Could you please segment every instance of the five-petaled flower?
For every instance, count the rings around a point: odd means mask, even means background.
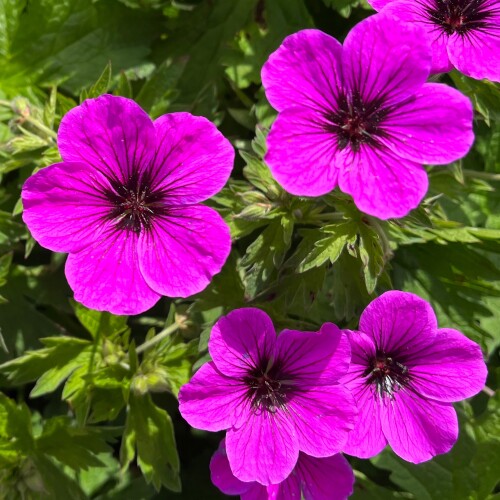
[[[422,27],[396,22],[388,16],[379,14],[368,18],[356,25],[347,36],[343,46],[337,40],[318,30],[304,30],[288,37],[263,66],[262,81],[270,104],[280,112],[267,138],[268,150],[265,159],[277,181],[292,194],[306,196],[319,196],[327,193],[338,185],[342,191],[351,194],[357,206],[365,212],[383,219],[403,216],[418,205],[427,191],[428,179],[422,164],[447,164],[465,155],[473,143],[471,102],[457,90],[442,84],[426,83],[431,67],[430,44]]]
[[[449,71],[454,67],[466,75],[479,79],[487,78],[493,81],[500,81],[500,0],[369,0],[370,4],[378,10],[394,19],[394,22],[409,22],[423,27],[432,44],[432,73]]]
[[[457,415],[451,403],[473,396],[483,388],[487,372],[480,347],[458,331],[446,328],[438,329],[436,317],[430,305],[423,299],[413,294],[399,291],[389,291],[372,301],[361,315],[359,330],[348,333],[352,349],[352,359],[348,375],[342,380],[353,393],[359,408],[359,419],[342,451],[363,458],[372,457],[381,451],[388,442],[396,454],[408,461],[418,463],[450,450],[458,436]]]
[[[219,272],[230,251],[229,228],[214,209],[198,204],[221,190],[230,175],[234,158],[234,149],[213,124],[203,117],[196,117],[188,113],[165,114],[153,122],[135,102],[127,98],[105,95],[84,102],[65,115],[58,131],[58,145],[63,161],[40,170],[25,182],[22,193],[24,211],[23,218],[35,239],[43,246],[54,251],[69,253],[65,269],[67,278],[77,300],[90,308],[109,311],[116,314],[137,314],[153,306],[162,295],[184,297],[197,293],[207,286],[214,274]]]
[[[342,500],[348,498],[353,493],[354,477],[352,469],[347,460],[339,454],[324,458],[312,457],[301,452],[295,467],[288,477],[282,483],[265,486],[255,482],[244,482],[235,477],[231,470],[226,451],[225,440],[222,440],[210,463],[211,477],[213,483],[224,493],[228,495],[240,495],[241,500],[299,500],[303,498],[307,500]]]
[[[296,465],[300,451],[315,457],[327,457],[339,452],[346,442],[348,433],[354,426],[357,411],[351,395],[338,381],[347,371],[350,358],[350,350],[348,338],[333,324],[324,324],[319,332],[284,330],[277,337],[270,317],[262,311],[254,308],[244,308],[232,311],[216,323],[212,330],[209,342],[209,351],[213,360],[201,367],[188,384],[183,386],[179,394],[180,412],[192,427],[212,431],[228,430],[226,436],[227,455],[234,475],[243,482],[255,481],[264,485],[277,484],[286,479]]]

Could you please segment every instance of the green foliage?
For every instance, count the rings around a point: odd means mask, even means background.
[[[127,467],[136,455],[137,462],[148,483],[152,482],[157,490],[162,485],[174,491],[181,491],[179,476],[179,461],[176,450],[172,422],[168,414],[153,403],[149,395],[137,395],[132,392],[130,396],[127,416],[120,454],[123,467]]]
[[[305,28],[319,28],[342,40],[351,26],[372,13],[365,0],[93,0],[0,0],[0,384],[8,396],[0,393],[0,499],[95,499],[164,498],[182,490],[182,499],[219,498],[209,479],[208,463],[220,437],[188,431],[176,411],[176,396],[196,368],[209,359],[207,348],[211,327],[222,314],[239,307],[260,307],[271,315],[277,327],[316,330],[327,320],[354,330],[365,304],[389,288],[415,292],[431,302],[442,326],[457,328],[481,345],[489,364],[488,390],[460,406],[460,440],[450,453],[418,466],[404,462],[387,450],[371,461],[351,460],[356,472],[355,499],[409,498],[420,499],[489,499],[498,497],[500,461],[498,381],[500,337],[500,85],[471,79],[454,71],[442,78],[470,97],[475,107],[475,145],[467,157],[450,166],[428,167],[430,186],[425,201],[405,218],[382,222],[357,210],[350,197],[336,190],[319,198],[299,198],[286,193],[273,178],[265,162],[266,136],[276,114],[265,98],[260,79],[261,66],[287,35]],[[62,160],[56,147],[58,126],[64,114],[85,99],[109,93],[135,99],[153,118],[168,112],[187,111],[213,119],[238,151],[233,174],[223,190],[207,202],[219,212],[230,226],[234,248],[224,267],[205,290],[188,299],[164,299],[149,312],[130,318],[90,310],[73,301],[64,274],[64,256],[37,247],[22,221],[21,185],[33,171]]]
[[[62,83],[67,90],[77,91],[97,78],[107,62],[111,61],[114,67],[120,69],[132,68],[143,64],[150,51],[150,43],[160,32],[160,20],[151,13],[130,11],[117,2],[89,2],[85,0],[64,0],[55,2],[51,0],[38,0],[27,2],[23,0],[3,0],[0,4],[0,32],[4,33],[0,41],[0,87],[7,96],[14,96],[19,93],[31,95],[37,92],[35,86],[44,83]]]

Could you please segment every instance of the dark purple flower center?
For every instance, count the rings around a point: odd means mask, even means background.
[[[382,352],[377,352],[376,356],[369,361],[370,365],[365,371],[363,375],[368,377],[366,383],[375,386],[376,394],[382,398],[387,397],[392,398],[394,394],[403,388],[408,387],[411,379],[408,368],[393,357]]]
[[[113,180],[110,181],[113,189],[109,189],[105,191],[105,197],[113,204],[108,217],[115,222],[116,228],[134,232],[138,234],[144,230],[149,230],[155,216],[165,213],[165,194],[160,190],[156,190],[152,189],[149,181],[149,175],[145,174],[141,176],[135,173],[124,182]]]
[[[324,124],[324,128],[337,136],[337,143],[340,150],[342,150],[349,146],[355,152],[359,151],[362,144],[367,144],[371,146],[378,146],[380,142],[376,139],[385,135],[383,130],[381,124],[388,113],[388,109],[382,106],[382,100],[373,100],[370,102],[364,102],[359,92],[355,92],[349,95],[341,95],[338,99],[336,110],[325,114],[328,123]]]
[[[259,362],[259,366],[250,370],[243,381],[248,388],[247,392],[247,396],[251,401],[251,405],[254,411],[267,411],[274,414],[278,409],[285,409],[288,396],[291,390],[291,383],[289,377],[285,377],[280,368],[281,363],[263,359]]]
[[[498,9],[494,5],[491,0],[434,0],[434,6],[425,5],[426,14],[430,21],[435,25],[437,25],[442,32],[448,35],[457,34],[465,36],[472,31],[489,29],[488,23]]]

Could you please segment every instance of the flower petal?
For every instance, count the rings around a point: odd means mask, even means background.
[[[339,185],[341,190],[351,195],[357,207],[364,212],[382,219],[402,217],[408,214],[412,209],[416,208],[425,195],[428,187],[428,177],[422,166],[409,160],[397,157],[392,151],[383,147],[375,149],[364,144],[357,153],[346,150],[342,152],[344,164],[339,175]]]
[[[435,9],[436,5],[435,0],[420,0],[416,2],[413,0],[399,0],[387,2],[386,0],[376,2],[372,1],[372,4],[379,10],[384,9],[380,12],[393,19],[395,23],[400,22],[405,22],[420,26],[425,33],[431,45],[432,56],[431,73],[440,73],[449,71],[453,68],[448,55],[447,48],[449,36],[442,31],[439,27],[432,22],[428,10]]]
[[[490,7],[488,10],[492,12],[492,17],[487,21],[489,26],[482,29],[470,30],[466,36],[454,35],[449,38],[448,47],[448,53],[451,61],[456,68],[467,76],[478,79],[482,79],[486,78],[495,82],[500,82],[500,9],[497,2],[490,2]]]
[[[256,482],[252,482],[249,490],[244,493],[240,495],[240,500],[274,500],[279,498],[273,496],[273,493],[269,493],[269,489],[273,492],[277,488],[279,488],[279,485],[271,485],[266,487]]]
[[[451,329],[439,329],[436,336],[433,340],[432,344],[417,352],[411,352],[411,366],[410,370],[412,381],[412,387],[421,395],[445,402],[453,402],[474,396],[484,387],[487,374],[487,369],[480,346],[458,331]]]
[[[240,381],[223,376],[216,368],[213,361],[205,364],[197,371],[189,382],[181,387],[179,394],[179,410],[184,419],[194,428],[211,431],[218,431],[226,429],[238,422],[244,410],[246,387]]]
[[[264,500],[280,500],[301,499],[301,486],[299,477],[297,475],[295,468],[288,477],[282,482],[276,485],[271,485],[267,487],[267,495]]]
[[[354,427],[358,412],[351,393],[342,385],[313,387],[294,392],[290,395],[286,404],[288,416],[294,423],[300,450],[309,455],[319,457],[324,457],[332,455],[340,451],[344,446],[347,440],[348,434]]]
[[[319,196],[330,192],[337,184],[338,171],[339,165],[336,164],[338,152],[337,136],[326,129],[326,120],[321,113],[304,108],[295,107],[287,109],[279,114],[273,125],[267,137],[268,151],[264,158],[270,169],[273,176],[286,191],[299,196]]]
[[[336,39],[318,30],[312,29],[306,29],[298,32],[287,37],[276,51],[272,53],[262,69],[262,81],[267,98],[273,107],[279,111],[295,106],[299,106],[316,110],[329,110],[335,107],[336,97],[342,86],[340,65],[342,46]]]
[[[231,468],[235,476],[244,481],[256,481],[264,485],[281,483],[291,472],[297,461],[299,452],[297,439],[294,427],[287,415],[280,410],[273,413],[265,411],[258,413],[249,410],[242,426],[236,429],[232,428],[227,431],[226,438],[226,448]]]
[[[370,362],[376,355],[376,349],[372,339],[364,333],[353,331],[348,334],[352,350],[352,359],[349,369],[349,373],[339,381],[350,390],[356,403],[359,413],[354,429],[349,434],[347,442],[341,451],[362,458],[369,458],[378,454],[386,445],[387,441],[382,431],[379,401],[371,388],[366,382],[365,372],[370,366]]]
[[[349,33],[344,41],[343,56],[344,72],[346,83],[352,91],[359,91],[365,103],[381,101],[386,105],[391,105],[401,101],[414,94],[427,79],[430,73],[431,61],[430,43],[421,27],[407,23],[398,23],[390,16],[379,14],[370,17],[357,24]]]
[[[180,112],[163,115],[154,122],[156,133],[156,154],[151,175],[151,182],[155,189],[165,192],[168,199],[176,204],[190,204],[204,201],[220,191],[227,181],[232,170],[234,159],[234,150],[230,143],[219,131],[215,125],[204,117],[194,116],[185,112]]]
[[[289,330],[283,330],[278,337],[276,347],[276,358],[283,364],[282,370],[293,375],[294,382],[304,385],[311,384],[319,386],[335,384],[348,370],[350,358],[350,345],[347,336],[335,325],[331,323],[325,323],[318,332],[309,332]]]
[[[474,136],[472,128],[473,116],[473,111],[470,99],[451,87],[441,84],[430,83],[425,85],[412,97],[405,102],[400,104],[388,115],[383,125],[384,132],[388,133],[389,137],[380,139],[399,156],[413,161],[434,164],[446,164],[465,156],[473,144]]]
[[[370,386],[365,384],[364,380],[359,380],[357,384],[353,383],[347,384],[347,388],[351,391],[356,402],[359,412],[358,419],[354,428],[349,434],[346,445],[342,449],[343,452],[361,458],[370,458],[380,453],[387,444],[387,440],[384,435],[382,429],[379,402],[375,394]]]
[[[109,95],[105,95],[92,99],[85,100],[82,104],[69,111],[63,118],[59,127],[57,143],[62,157],[65,162],[82,162],[94,167],[107,177],[124,181],[134,172],[140,172],[150,165],[155,149],[155,133],[152,121],[143,109],[131,99]]]
[[[219,447],[212,457],[210,463],[210,470],[212,483],[221,491],[227,495],[239,495],[246,492],[252,488],[255,483],[243,482],[234,476],[231,470],[225,447],[225,438],[220,443]]]
[[[172,297],[187,297],[203,290],[210,282],[213,276],[220,271],[229,254],[231,245],[229,227],[214,209],[202,205],[168,208],[166,214],[157,216],[154,220],[150,230],[142,232],[138,242],[139,263],[144,280],[158,293]]]
[[[256,308],[240,308],[232,311],[218,320],[212,329],[208,346],[211,357],[219,370],[226,375],[239,378],[246,376],[251,369],[261,366],[262,360],[267,360],[274,357],[276,338],[276,333],[272,321],[266,313]]]
[[[69,285],[73,289],[75,300],[92,309],[108,311],[114,314],[128,315],[141,313],[149,309],[158,301],[161,296],[149,287],[140,273],[137,255],[137,238],[136,233],[112,229],[101,235],[101,239],[76,253],[71,253],[66,262],[65,272]]]
[[[382,428],[385,435],[394,452],[406,461],[419,463],[429,460],[438,454],[446,453],[452,448],[458,437],[458,422],[456,413],[452,405],[422,398],[410,390],[400,390],[395,396],[393,400],[385,399],[385,404],[382,411]]]
[[[107,179],[94,169],[81,163],[58,163],[45,168],[39,171],[26,180],[22,190],[23,218],[35,240],[44,247],[56,252],[75,252],[101,238],[103,231],[109,230],[111,223],[107,220],[111,207],[103,194],[103,188],[110,187]]]
[[[354,479],[353,471],[349,463],[342,455],[338,454],[324,458],[315,458],[300,452],[298,463],[296,467],[297,473],[301,480],[302,489],[305,500],[343,500],[349,497],[353,493]],[[300,498],[290,496],[285,499],[296,498]]]
[[[366,334],[373,339],[376,348],[388,354],[398,355],[398,362],[405,363],[400,357],[405,357],[425,346],[430,345],[436,337],[437,321],[435,314],[430,304],[418,296],[411,293],[398,291],[388,291],[371,302],[363,312],[360,319],[359,330]]]

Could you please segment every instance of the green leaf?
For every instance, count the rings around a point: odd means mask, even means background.
[[[63,470],[55,464],[53,460],[40,453],[35,453],[30,459],[29,463],[31,463],[34,469],[30,471],[32,476],[29,484],[30,488],[34,493],[33,499],[53,500],[60,499],[83,500],[87,500],[88,498],[81,489],[76,481],[63,472]],[[34,479],[41,484],[32,484]]]
[[[385,500],[393,498],[400,498],[400,496],[395,492],[376,484],[357,471],[355,471],[355,482],[353,495],[349,497],[352,500]]]
[[[43,433],[36,439],[36,447],[38,451],[46,455],[50,455],[65,465],[75,470],[87,469],[91,467],[105,466],[96,456],[96,454],[109,452],[110,448],[106,443],[105,438],[110,436],[110,432],[104,429],[85,427],[79,427],[74,425],[71,419],[67,417],[55,417],[44,422]]]
[[[128,98],[133,98],[133,91],[131,83],[129,79],[124,71],[121,71],[117,86],[114,91],[114,95],[122,96]]]
[[[86,99],[93,98],[97,97],[107,92],[110,86],[112,73],[111,62],[108,63],[102,73],[97,80],[92,86],[87,89],[83,90],[80,96],[80,102]]]
[[[426,500],[440,500],[450,498],[459,500],[484,499],[491,493],[499,480],[500,460],[499,413],[494,400],[490,400],[491,406],[495,406],[494,412],[487,412],[479,419],[472,418],[466,406],[467,413],[459,412],[460,432],[458,441],[449,453],[435,457],[433,460],[417,465],[404,461],[387,449],[377,457],[372,460],[375,465],[391,471],[391,480],[404,490],[413,494],[415,498]],[[493,428],[488,428],[493,423]]]
[[[72,301],[73,308],[77,317],[80,322],[92,336],[93,338],[97,338],[99,335],[110,336],[116,333],[124,333],[127,329],[128,316],[115,316],[110,313],[101,311],[97,311],[87,308],[78,302]]]
[[[199,310],[207,310],[215,307],[222,306],[229,310],[244,306],[245,300],[245,291],[240,274],[237,269],[237,259],[233,251],[219,274],[215,275],[210,284],[205,290],[196,296],[196,308]]]
[[[478,80],[470,78],[456,71],[452,71],[450,75],[458,89],[467,95],[472,99],[475,108],[484,118],[488,125],[493,121],[500,121],[500,86],[496,83],[491,82],[487,80]]]
[[[148,394],[139,397],[131,392],[126,424],[120,452],[122,467],[127,467],[137,454],[137,462],[148,483],[152,483],[158,491],[162,485],[173,491],[179,492],[181,488],[179,476],[179,463],[174,436],[172,423],[170,417],[166,412],[155,405]]]
[[[26,0],[2,0],[0,4],[0,56],[5,57],[11,53],[12,42],[15,34],[19,27],[20,15],[26,5]]]
[[[178,94],[177,88],[179,80],[187,63],[187,58],[181,58],[175,61],[169,60],[164,61],[146,81],[139,92],[136,98],[136,102],[147,111],[155,117],[159,116],[165,112],[172,101]]]
[[[362,7],[366,9],[371,9],[370,5],[367,4],[366,0],[322,0],[327,6],[331,7],[341,14],[341,16],[347,18],[351,15],[352,7]]]
[[[487,331],[483,326],[483,322],[497,313],[486,307],[485,299],[489,297],[498,297],[500,290],[500,272],[497,265],[485,255],[463,244],[455,243],[441,245],[431,242],[426,244],[406,246],[398,249],[392,262],[392,278],[396,289],[414,292],[432,303],[435,310],[441,327],[452,327],[460,330],[477,342],[488,352],[500,343],[500,335],[494,321]]]
[[[26,454],[30,452],[34,449],[34,443],[32,434],[31,415],[28,407],[24,404],[17,405],[9,398],[0,392],[0,460],[4,460],[11,455]]]
[[[21,0],[13,10],[11,1],[0,3],[0,24],[2,18],[9,18],[7,35],[9,42],[2,45],[6,51],[0,59],[0,86],[7,95],[31,94],[33,86],[43,83],[62,82],[64,88],[76,92],[97,79],[109,60],[118,71],[143,64],[150,51],[149,44],[160,32],[161,18],[151,13],[130,10],[117,2],[89,2],[85,0],[32,0],[28,3]]]
[[[224,71],[221,62],[228,50],[227,46],[234,39],[236,35],[249,21],[257,4],[257,0],[220,0],[215,3],[203,2],[196,5],[192,12],[183,12],[178,18],[171,21],[172,29],[164,51],[171,57],[176,58],[185,56],[187,47],[189,47],[189,59],[180,77],[178,86],[180,93],[177,102],[182,108],[192,110],[201,106],[204,115],[211,113],[210,104],[210,99],[207,95],[211,88],[221,83],[224,76]]]
[[[246,25],[244,29],[239,32],[235,41],[233,50],[225,55],[224,60],[227,66],[226,73],[238,88],[246,88],[253,84],[260,84],[260,71],[271,52],[275,51],[286,36],[302,29],[313,27],[312,19],[303,0],[272,0],[274,1],[257,4],[252,22]]]
[[[366,287],[369,294],[373,293],[377,284],[378,279],[384,270],[385,266],[385,257],[380,234],[376,229],[377,227],[380,232],[384,231],[380,224],[371,219],[367,222],[362,221],[358,226],[360,239],[359,240],[359,253],[363,266],[363,271]],[[387,257],[392,256],[391,249],[386,247]],[[367,225],[370,223],[377,226]]]
[[[331,225],[320,232],[332,235],[318,240],[314,242],[314,246],[304,259],[298,264],[297,272],[304,272],[322,265],[328,261],[333,264],[340,256],[346,244],[354,244],[357,237],[357,226],[351,222],[345,222],[335,225]]]
[[[13,219],[12,215],[7,212],[0,211],[0,252],[7,252],[11,250],[15,243],[18,243],[21,239],[25,239],[27,236],[26,228],[21,224]]]
[[[274,220],[257,238],[253,243],[249,245],[245,254],[240,263],[241,268],[244,270],[245,274],[244,282],[246,291],[250,297],[254,297],[266,285],[270,284],[271,276],[279,269],[290,246],[293,229],[293,219],[284,217],[280,220]]]
[[[52,340],[57,341],[56,345],[35,351],[29,351],[24,355],[0,365],[0,373],[6,374],[11,382],[15,384],[23,384],[39,379],[37,386],[34,390],[35,394],[39,396],[46,393],[54,390],[77,368],[82,361],[78,359],[87,348],[91,344],[87,341],[69,337],[64,338],[57,337],[42,339],[42,341],[48,343]]]

